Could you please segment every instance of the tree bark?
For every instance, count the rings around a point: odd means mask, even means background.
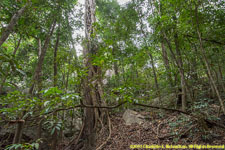
[[[30,3],[31,2],[29,2],[25,4],[21,9],[16,12],[16,14],[14,14],[10,21],[5,30],[2,34],[0,38],[0,48],[4,42],[5,42],[12,31],[13,31],[14,27],[17,23],[19,19],[23,14],[26,9]]]
[[[13,144],[19,144],[21,142],[22,132],[24,123],[25,122],[21,121],[17,123],[17,126],[13,141]]]
[[[92,64],[92,57],[97,54],[98,49],[95,43],[94,38],[93,36],[95,32],[94,28],[94,24],[96,21],[95,15],[95,11],[96,7],[95,0],[86,0],[85,3],[85,32],[86,42],[83,53],[84,53],[85,61],[85,66],[87,69],[87,77],[83,80],[83,84],[84,104],[93,106],[100,105],[105,105],[102,90],[102,86],[100,83],[102,73],[101,72],[101,68]],[[95,108],[85,108],[84,111],[83,121],[84,126],[82,131],[81,136],[83,147],[84,150],[92,150],[96,149],[96,134],[99,120],[101,123],[105,122],[101,119],[106,117],[102,116],[105,114],[103,109]],[[79,148],[77,147],[77,149],[81,149]]]

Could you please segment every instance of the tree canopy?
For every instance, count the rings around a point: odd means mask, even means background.
[[[101,149],[107,142],[97,147],[96,142],[99,133],[105,126],[111,135],[111,114],[120,112],[127,108],[134,109],[150,104],[157,109],[171,109],[195,117],[205,114],[204,119],[217,121],[218,116],[225,115],[224,101],[225,97],[225,50],[225,24],[225,1],[219,0],[133,0],[121,5],[115,0],[85,0],[84,6],[75,0],[2,0],[0,4],[0,110],[0,126],[8,125],[13,136],[7,139],[0,133],[0,148],[5,149],[15,149],[19,148],[26,149],[81,149],[82,147],[86,150]],[[29,139],[23,139],[23,133],[35,126],[36,136]],[[79,128],[80,134],[75,131],[77,124],[76,119],[81,121],[83,127]],[[218,110],[214,113],[209,112],[212,104],[217,106]],[[73,139],[65,138],[68,132],[77,137]],[[177,95],[173,98],[169,98],[171,94]],[[78,51],[81,46],[83,52]],[[4,129],[0,127],[0,131]]]

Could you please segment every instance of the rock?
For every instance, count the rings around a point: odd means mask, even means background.
[[[137,112],[129,109],[125,111],[123,115],[123,119],[124,119],[126,125],[130,125],[134,123],[141,124],[144,122],[144,116],[143,116]]]
[[[75,119],[74,123],[75,121],[75,130],[79,130],[77,131],[81,130],[82,126],[82,119],[80,118],[76,118],[78,119]]]
[[[176,94],[175,93],[171,93],[171,94],[161,97],[161,101],[164,107],[165,106],[172,105],[176,105],[176,99],[177,101]],[[156,98],[151,101],[151,104],[155,106],[159,106],[160,104],[159,97]]]
[[[70,123],[72,120],[70,119],[67,120],[71,120],[67,122],[69,123],[65,125],[66,127],[64,133],[65,137],[72,137],[75,133],[79,133],[82,128],[82,119],[81,118],[77,118],[73,120],[73,124],[72,127]]]

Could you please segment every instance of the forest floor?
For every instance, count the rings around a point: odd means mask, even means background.
[[[172,146],[181,145],[185,145],[187,146],[196,144],[201,146],[214,145],[221,145],[225,144],[225,133],[224,129],[219,128],[215,126],[211,127],[202,127],[201,123],[188,116],[174,112],[175,113],[156,113],[155,116],[148,119],[142,124],[138,124],[126,125],[122,117],[122,113],[111,115],[112,128],[112,132],[111,137],[102,149],[107,150],[126,150],[131,149],[129,145],[150,145],[148,146],[155,145],[162,146],[166,147],[166,145],[174,145]],[[107,138],[109,132],[102,130],[99,136],[98,141],[98,145],[101,145]],[[150,112],[139,112],[143,115],[147,116],[151,116],[153,114]],[[199,147],[200,148],[192,148],[195,149],[203,149]],[[145,149],[144,147],[139,149]],[[161,147],[156,149],[162,149]],[[174,149],[173,147],[168,149]]]

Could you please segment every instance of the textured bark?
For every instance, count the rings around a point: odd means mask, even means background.
[[[14,144],[19,144],[21,140],[23,127],[24,123],[25,122],[20,121],[22,122],[18,122],[17,125],[16,131],[14,136],[13,143]]]
[[[12,31],[13,31],[14,27],[17,23],[19,19],[23,14],[27,7],[28,7],[29,3],[27,3],[19,10],[17,10],[19,11],[15,13],[17,14],[14,14],[9,23],[2,34],[0,38],[0,48],[4,42],[5,42]]]
[[[84,79],[84,96],[85,104],[88,105],[95,105],[96,103],[96,92],[93,88],[92,85],[94,73],[91,71],[93,71],[93,67],[91,61],[90,55],[95,53],[96,52],[96,48],[94,45],[92,35],[94,32],[93,23],[97,22],[96,21],[95,14],[95,0],[86,0],[85,3],[85,36],[87,41],[86,46],[84,49],[85,63],[85,65],[88,69],[88,75],[86,79]],[[95,113],[95,109],[89,108],[85,108],[84,115],[84,127],[82,132],[81,139],[84,141],[83,145],[84,143],[83,149],[88,150],[92,150],[96,149],[95,141],[96,139],[96,134],[97,114]]]
[[[87,76],[83,81],[83,85],[84,103],[87,105],[97,106],[98,105],[105,105],[103,96],[103,92],[101,82],[101,68],[92,64],[92,56],[97,54],[98,49],[95,43],[94,38],[93,36],[95,32],[94,27],[94,23],[96,22],[95,13],[95,0],[86,0],[85,3],[85,30],[86,44],[84,48],[85,64],[86,69],[87,67]],[[96,135],[97,127],[99,126],[98,122],[100,121],[102,123],[105,121],[101,119],[104,118],[104,114],[105,114],[103,109],[95,108],[85,108],[84,111],[84,116],[83,121],[84,124],[81,136],[82,144],[83,144],[82,149],[87,150],[92,150],[96,149]],[[77,149],[81,149],[80,146],[76,146]]]

